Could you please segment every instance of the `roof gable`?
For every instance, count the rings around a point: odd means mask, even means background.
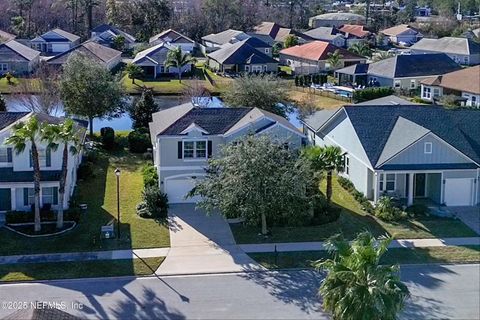
[[[328,59],[328,55],[338,50],[343,57],[341,59],[361,59],[365,60],[366,58],[355,54],[327,42],[321,41],[313,41],[308,43],[287,48],[280,51],[280,54],[282,54],[314,61],[324,60]]]
[[[3,43],[0,43],[0,47],[4,46],[8,48],[12,51],[18,54],[24,58],[29,61],[31,61],[38,57],[40,54],[40,52],[33,49],[20,43],[15,40],[11,40]]]
[[[259,51],[255,48],[248,44],[248,39],[229,45],[227,45],[218,50],[208,54],[208,57],[222,64],[246,64],[279,63],[275,59]]]

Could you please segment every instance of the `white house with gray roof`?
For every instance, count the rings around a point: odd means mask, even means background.
[[[357,189],[376,203],[383,194],[403,200],[408,206],[417,201],[429,204],[453,206],[472,206],[480,204],[480,131],[477,126],[480,121],[480,112],[466,109],[458,110],[449,110],[436,106],[396,105],[369,105],[357,106],[353,105],[335,110],[322,110],[304,120],[304,132],[311,144],[322,146],[331,145],[340,147],[345,154],[345,171],[341,174],[351,180]]]
[[[31,40],[30,44],[32,48],[41,52],[49,54],[56,54],[64,52],[80,44],[80,37],[78,36],[58,28],[55,28]]]
[[[214,51],[220,49],[222,45],[229,43],[233,43],[244,40],[250,37],[249,35],[242,31],[233,29],[229,29],[215,34],[210,34],[202,37],[202,44],[201,48],[203,53],[206,54]]]
[[[150,131],[153,147],[154,161],[159,177],[160,189],[167,194],[170,203],[196,202],[198,198],[185,198],[186,194],[195,186],[195,181],[204,177],[208,159],[219,155],[221,146],[247,134],[266,135],[280,140],[292,148],[299,148],[302,144],[304,136],[299,130],[284,118],[266,111],[256,108],[199,108],[189,103],[153,113],[153,120],[150,124]]]
[[[32,145],[28,142],[24,151],[17,154],[11,145],[7,145],[5,141],[11,134],[14,125],[27,121],[31,116],[36,116],[40,122],[55,124],[62,122],[63,118],[53,117],[45,114],[24,112],[0,112],[0,214],[9,211],[30,211],[34,200],[34,191],[33,168],[30,154]],[[52,150],[48,148],[46,143],[38,138],[36,142],[39,154],[40,170],[40,206],[48,205],[55,210],[60,206],[58,194],[60,176],[62,168],[63,149]],[[68,208],[69,201],[77,181],[77,170],[82,158],[82,152],[75,154],[69,154],[68,168],[65,191],[64,208]],[[87,121],[76,121],[78,139],[83,143],[86,133]]]
[[[6,42],[0,43],[0,76],[5,74],[8,72],[15,75],[27,75],[32,73],[35,69],[39,62],[40,56],[40,52],[33,49],[18,42],[14,40],[11,40]]]
[[[480,44],[472,39],[455,37],[442,37],[444,38],[437,39],[423,38],[411,47],[411,53],[414,54],[437,53],[442,53],[446,54],[457,63],[464,65],[475,65],[480,64]]]

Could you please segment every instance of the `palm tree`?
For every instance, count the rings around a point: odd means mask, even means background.
[[[339,147],[335,146],[327,146],[325,147],[313,146],[304,149],[303,153],[305,157],[309,160],[311,164],[313,169],[318,172],[322,171],[326,172],[326,180],[327,184],[326,189],[326,197],[328,202],[330,202],[332,194],[332,179],[334,171],[342,172],[344,168],[344,155]]]
[[[36,116],[32,116],[25,122],[20,122],[14,125],[12,129],[11,134],[5,141],[6,144],[12,145],[16,153],[19,154],[24,151],[29,142],[31,145],[31,153],[33,169],[34,187],[34,195],[35,199],[34,204],[35,209],[34,220],[34,231],[38,233],[41,229],[40,212],[40,168],[38,151],[36,141],[41,138],[42,130],[42,126]]]
[[[364,57],[370,57],[372,53],[371,50],[368,45],[362,42],[358,43],[353,44],[348,50],[350,50],[349,51]]]
[[[338,49],[333,52],[328,53],[327,63],[329,64],[331,69],[334,69],[340,66],[341,60],[343,57],[344,56],[340,53],[339,49]]]
[[[165,67],[173,67],[177,68],[179,81],[181,84],[181,80],[182,68],[187,65],[195,63],[196,59],[192,57],[189,53],[184,54],[181,48],[182,47],[176,47],[168,52]]]
[[[135,64],[131,63],[128,63],[125,68],[125,71],[128,77],[132,80],[132,84],[135,84],[135,79],[139,79],[143,74],[144,73],[143,69],[139,66]]]
[[[373,61],[375,62],[387,59],[393,57],[394,55],[386,51],[381,51],[379,52],[373,56]]]
[[[48,146],[53,150],[57,150],[59,144],[63,144],[62,171],[59,183],[59,209],[57,215],[57,228],[63,228],[63,221],[64,201],[66,180],[67,178],[69,153],[75,154],[78,153],[79,147],[79,140],[74,123],[73,119],[66,119],[62,124],[50,124],[44,128],[42,138],[48,142]]]
[[[387,250],[392,238],[383,237],[377,240],[368,231],[359,234],[351,244],[340,236],[335,236],[329,239],[325,243],[328,251],[333,255],[333,259],[315,262],[314,266],[319,270],[327,271],[327,276],[322,282],[319,291],[323,299],[323,308],[332,313],[333,319],[350,320],[362,319],[387,320],[395,320],[398,312],[404,307],[404,303],[410,294],[408,288],[400,280],[398,266],[380,265],[380,259]]]

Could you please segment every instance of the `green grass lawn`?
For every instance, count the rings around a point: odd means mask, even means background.
[[[71,262],[58,262],[31,264],[0,265],[0,281],[16,281],[39,280],[82,278],[125,276],[143,276],[153,274],[163,261],[163,257],[126,260],[105,260],[93,261]]]
[[[78,183],[76,194],[79,203],[87,203],[89,212],[81,220],[79,224],[75,229],[60,236],[44,238],[27,238],[16,234],[6,229],[0,229],[0,255],[28,254],[58,252],[69,252],[107,250],[135,248],[169,247],[169,233],[165,221],[157,221],[139,218],[136,214],[135,207],[141,200],[141,194],[143,187],[143,181],[141,169],[146,162],[140,156],[124,151],[107,152],[101,151],[94,167],[94,176]],[[120,184],[121,239],[100,239],[100,227],[115,220],[117,215],[116,178],[114,171],[117,167],[121,169]]]
[[[333,235],[341,232],[347,239],[352,239],[361,231],[368,230],[376,236],[388,234],[398,239],[454,237],[465,237],[476,236],[476,234],[459,220],[436,217],[430,217],[414,219],[409,219],[395,223],[388,223],[367,214],[363,211],[357,201],[333,179],[333,194],[332,201],[337,205],[343,208],[340,217],[337,221],[328,224],[317,226],[291,227],[275,227],[271,228],[272,235],[266,239],[259,235],[260,229],[256,227],[236,225],[232,225],[232,231],[238,243],[287,242],[320,241],[324,240]],[[320,188],[325,189],[325,180]]]
[[[8,94],[9,93],[13,93],[17,90],[22,90],[25,88],[18,88],[18,84],[21,82],[30,81],[28,82],[32,82],[25,87],[34,92],[31,93],[39,92],[35,88],[38,83],[35,83],[36,79],[15,78],[12,79],[13,85],[9,85],[5,77],[1,78],[0,79],[0,93],[4,93]]]
[[[480,262],[480,246],[452,246],[450,247],[442,247],[420,248],[411,249],[409,248],[401,248],[389,249],[380,262],[387,264],[411,264],[434,263],[476,263]],[[329,254],[325,251],[307,251],[303,252],[286,252],[278,253],[276,259],[274,253],[253,253],[248,255],[265,267],[270,269],[287,268],[308,268],[312,267],[312,262],[322,259],[328,258]]]

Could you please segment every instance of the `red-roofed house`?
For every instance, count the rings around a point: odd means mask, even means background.
[[[367,42],[371,35],[371,32],[365,29],[365,27],[361,25],[354,25],[346,24],[339,28],[339,29],[344,35],[346,39],[346,43],[347,47],[349,47],[356,43],[363,42]]]
[[[312,74],[337,69],[356,64],[366,62],[366,58],[350,52],[342,48],[337,47],[327,42],[321,41],[313,41],[309,43],[284,49],[280,51],[280,63],[291,67],[295,74]],[[334,53],[337,49],[342,56],[342,57],[338,66],[332,67],[327,61],[329,58],[331,53]]]

